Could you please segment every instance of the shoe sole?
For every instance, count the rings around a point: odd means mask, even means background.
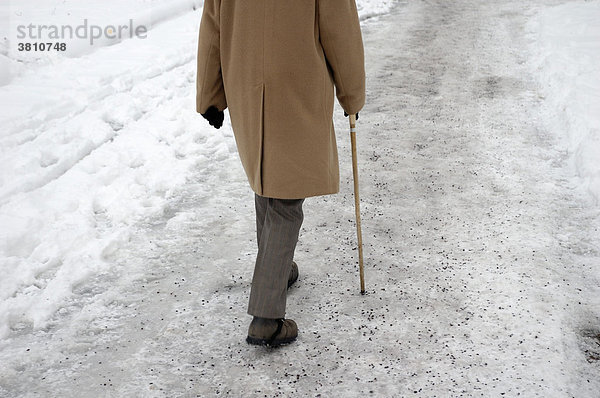
[[[296,275],[294,279],[288,280],[287,288],[289,289],[298,279],[299,275],[299,273],[296,273]],[[296,269],[298,269],[297,267],[297,263],[296,265]]]
[[[246,341],[248,344],[253,345],[276,347],[289,344],[295,341],[297,337],[293,337],[284,339],[277,339],[271,342],[270,339],[266,339],[254,338],[250,336],[247,336]]]
[[[299,278],[295,278],[295,279],[288,281],[288,283],[287,288],[289,289],[298,279]]]

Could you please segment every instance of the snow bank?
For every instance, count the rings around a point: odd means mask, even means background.
[[[66,56],[77,57],[137,36],[129,33],[130,28],[143,28],[145,38],[155,25],[201,7],[204,0],[130,0],[126,1],[112,0],[87,0],[83,1],[65,0],[58,2],[42,2],[31,0],[16,0],[0,3],[0,17],[3,23],[0,29],[0,37],[4,38],[0,45],[0,53],[8,57],[13,62],[0,58],[0,85],[9,83],[11,78],[32,70],[35,66],[55,62]],[[19,51],[19,43],[32,43],[38,42],[66,43],[66,51]],[[111,26],[117,27],[122,26],[126,27],[120,34],[108,35],[103,31]],[[63,27],[70,27],[74,30],[80,29],[81,37],[73,37],[77,32],[63,31]],[[96,30],[103,30],[101,35],[92,39],[91,25]],[[51,36],[52,27],[56,27],[61,38],[57,39]],[[85,31],[85,38],[81,38]]]
[[[556,134],[565,138],[573,170],[579,178],[582,187],[590,192],[596,202],[600,204],[600,22],[600,1],[586,2],[577,1],[545,9],[531,21],[530,28],[535,34],[536,57],[534,61],[535,71],[540,81],[547,106],[547,121]]]
[[[390,11],[393,6],[398,3],[398,0],[357,0],[356,2],[360,20],[362,21],[375,16],[384,14]]]
[[[204,127],[195,112],[194,95],[196,38],[200,12],[196,11],[155,27],[156,34],[145,40],[127,40],[78,58],[65,57],[50,64],[37,66],[34,73],[27,73],[0,89],[0,99],[6,112],[0,120],[0,337],[6,336],[14,326],[43,328],[56,312],[69,305],[73,289],[100,275],[119,275],[122,270],[106,258],[134,232],[134,225],[163,211],[172,191],[186,182],[190,168],[198,167],[212,157],[231,152],[222,135]]]

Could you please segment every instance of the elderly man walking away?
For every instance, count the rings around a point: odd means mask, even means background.
[[[364,51],[355,0],[205,0],[199,34],[196,109],[213,127],[220,128],[224,117],[223,111],[228,107],[239,154],[255,198],[258,251],[247,312],[254,317],[249,326],[247,342],[251,344],[276,346],[294,341],[299,333],[294,320],[285,318],[287,288],[298,278],[298,269],[293,257],[303,219],[303,198],[339,192],[339,173],[336,141],[332,118],[335,93],[346,114],[357,114],[365,102]]]

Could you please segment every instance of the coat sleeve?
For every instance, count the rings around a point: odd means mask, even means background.
[[[360,26],[355,0],[317,0],[318,8],[318,19],[320,39],[328,62],[332,70],[337,97],[343,109],[349,114],[355,114],[363,107],[365,100],[365,82],[364,51]]]
[[[220,52],[220,6],[221,0],[206,0],[204,4],[198,39],[196,97],[196,109],[198,113],[205,113],[210,106],[214,106],[223,111],[227,106],[221,69]]]

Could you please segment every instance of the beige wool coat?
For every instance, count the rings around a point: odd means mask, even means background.
[[[355,0],[205,0],[199,34],[197,76],[197,112],[204,113],[211,105],[223,110],[228,107],[231,121],[240,157],[252,189],[261,196],[285,199],[295,199],[334,193],[339,191],[339,173],[336,141],[332,118],[334,102],[334,84],[339,102],[348,115],[356,113],[364,106],[365,91],[364,51]]]

